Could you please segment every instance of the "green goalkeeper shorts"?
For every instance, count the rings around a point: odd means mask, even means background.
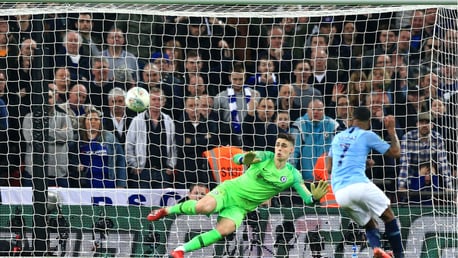
[[[217,205],[214,213],[219,213],[218,221],[222,217],[227,218],[231,220],[235,223],[237,229],[241,225],[248,211],[240,206],[244,205],[239,201],[233,198],[230,193],[230,189],[226,189],[223,185],[219,185],[208,194],[215,198]]]

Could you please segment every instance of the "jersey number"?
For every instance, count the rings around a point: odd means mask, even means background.
[[[340,159],[338,161],[338,166],[341,166],[346,153],[348,150],[350,146],[350,144],[346,143],[342,144],[341,145],[341,146],[343,149],[341,156],[340,154]]]

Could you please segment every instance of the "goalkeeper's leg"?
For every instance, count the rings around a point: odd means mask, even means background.
[[[209,231],[196,236],[182,246],[178,247],[172,251],[171,256],[175,258],[179,258],[184,257],[184,253],[194,251],[210,245],[215,243],[222,239],[226,236],[232,233],[236,230],[236,223],[232,219],[221,217],[219,220],[215,229]]]
[[[217,204],[216,200],[212,195],[207,195],[198,201],[194,200],[190,200],[174,205],[174,206],[162,208],[153,211],[146,217],[150,221],[155,221],[160,219],[168,215],[176,214],[180,215],[185,214],[183,215],[188,215],[205,214],[205,215],[213,213],[215,211]]]

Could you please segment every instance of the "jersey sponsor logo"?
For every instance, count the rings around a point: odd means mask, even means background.
[[[287,177],[286,176],[282,176],[281,178],[280,176],[280,182],[285,183],[287,181]]]

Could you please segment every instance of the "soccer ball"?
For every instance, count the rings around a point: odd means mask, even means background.
[[[125,102],[126,106],[130,109],[136,112],[141,112],[145,110],[149,107],[150,101],[150,97],[149,92],[145,89],[141,87],[134,87],[130,89],[129,89],[126,95]]]

